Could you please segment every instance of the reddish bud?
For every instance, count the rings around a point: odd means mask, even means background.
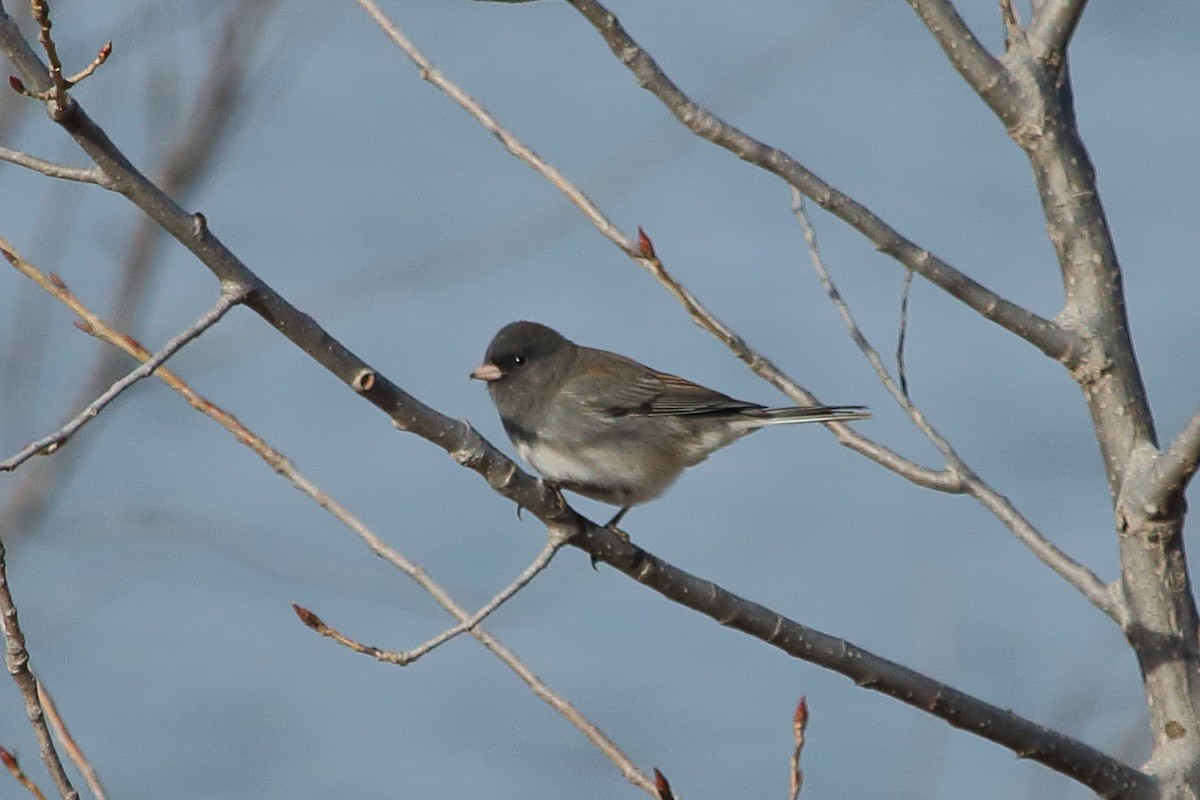
[[[656,768],[653,769],[656,788],[660,800],[675,800],[674,796],[669,783],[664,775]]]
[[[806,729],[809,718],[809,711],[806,698],[803,694],[798,703],[794,714],[793,723],[794,730],[797,734],[801,733]]]
[[[309,610],[294,603],[293,602],[292,608],[303,624],[312,629],[316,630],[324,626],[323,622],[319,617]]]
[[[10,75],[8,81],[11,88],[18,93],[22,94],[26,94],[28,93],[24,84],[18,77]]]
[[[638,226],[638,243],[639,253],[642,257],[650,259],[657,259],[653,244],[642,228]]]
[[[0,762],[2,762],[5,767],[11,771],[19,769],[17,760],[14,754],[6,748],[0,746]]]
[[[12,265],[16,265],[17,261],[17,257],[16,254],[6,249],[2,250],[5,259]]]
[[[74,326],[81,331],[87,334],[92,335],[94,332],[94,328],[92,324],[86,321],[80,320],[74,321]]]
[[[67,291],[68,288],[64,280],[56,272],[51,272],[48,277],[51,284],[57,289],[61,291]]]
[[[103,63],[112,53],[113,46],[111,41],[109,41],[100,48],[97,59],[98,63]]]

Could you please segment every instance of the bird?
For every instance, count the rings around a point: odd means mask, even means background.
[[[775,425],[862,420],[872,416],[865,406],[807,406],[772,408],[734,398],[675,375],[662,372],[620,354],[576,344],[548,326],[533,321],[516,321],[502,327],[488,344],[483,363],[470,373],[470,378],[485,382],[503,427],[521,458],[536,470],[548,484],[620,508],[605,526],[619,534],[618,524],[631,508],[656,499],[672,486],[684,470],[705,460],[710,454],[759,429]]]

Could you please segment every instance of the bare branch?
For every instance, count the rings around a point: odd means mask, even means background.
[[[16,683],[23,700],[26,714],[32,726],[39,745],[40,755],[63,800],[77,800],[78,794],[72,785],[54,745],[38,695],[37,681],[30,667],[30,658],[19,622],[18,613],[8,580],[3,536],[0,536],[0,624],[5,642],[5,658],[7,670]]]
[[[474,118],[514,156],[530,167],[566,196],[589,220],[600,232],[628,254],[633,254],[632,244],[611,221],[606,218],[584,193],[551,164],[540,157],[530,148],[503,126],[483,106],[437,69],[412,41],[378,6],[373,0],[355,0],[358,4],[384,32],[387,36],[417,67],[421,78],[440,90]]]
[[[434,637],[416,648],[399,653],[395,663],[403,666],[412,663],[426,654],[461,634],[473,630],[500,607],[526,586],[541,572],[546,568],[557,553],[567,543],[569,532],[552,526],[549,530],[547,543],[531,563],[521,574],[470,617]]]
[[[244,300],[245,292],[237,286],[224,285],[216,304],[192,325],[171,339],[157,353],[116,382],[60,429],[28,445],[15,455],[4,461],[0,461],[0,471],[12,471],[33,456],[52,454],[82,427],[93,419],[124,391],[150,374],[173,355],[216,323],[234,306]],[[19,257],[5,240],[0,239],[0,250],[15,266]]]
[[[997,492],[971,469],[946,438],[940,434],[914,404],[905,389],[894,380],[879,354],[862,332],[833,281],[821,254],[815,232],[805,210],[803,198],[797,190],[793,189],[792,209],[803,232],[814,269],[852,340],[873,368],[879,380],[914,425],[945,458],[948,469],[961,480],[964,489],[1002,522],[1036,557],[1077,590],[1095,606],[1119,624],[1123,624],[1126,617],[1124,605],[1095,574],[1060,550],[1016,509],[1009,500]]]
[[[0,746],[0,761],[20,785],[24,788],[37,800],[46,800],[45,795],[35,782],[24,773],[14,753],[6,748]]]
[[[548,566],[554,555],[567,543],[570,534],[561,528],[550,527],[547,543],[527,568],[513,581],[474,614],[415,648],[403,651],[391,651],[363,644],[342,634],[309,610],[293,603],[293,608],[304,624],[314,631],[330,638],[358,653],[367,655],[380,661],[401,666],[407,666],[443,644],[461,634],[475,629],[486,618],[512,597]]]
[[[1087,4],[1087,0],[1042,0],[1036,8],[1027,31],[1027,36],[1034,51],[1035,57],[1056,71],[1065,61],[1067,47],[1074,33]]]
[[[59,712],[53,698],[46,689],[44,684],[39,678],[38,685],[38,696],[50,727],[69,758],[83,777],[95,800],[107,800],[107,795],[100,780],[98,773],[82,751]]]
[[[908,0],[910,5],[936,40],[956,70],[1007,125],[1016,120],[1016,106],[1017,93],[1005,67],[983,47],[949,0]]]
[[[9,162],[43,174],[49,177],[80,182],[96,184],[108,188],[106,180],[100,170],[95,167],[83,168],[70,166],[44,160],[20,151],[0,146],[0,160]]]
[[[892,257],[994,323],[1024,339],[1050,357],[1062,361],[1072,357],[1076,336],[1059,325],[1005,299],[903,236],[861,204],[824,181],[783,151],[769,146],[727,123],[705,108],[697,104],[671,81],[648,53],[635,42],[611,12],[596,0],[568,0],[596,28],[617,58],[630,70],[639,85],[654,94],[677,119],[699,137],[725,148],[738,157],[779,177],[835,216],[860,232],[879,250]]]

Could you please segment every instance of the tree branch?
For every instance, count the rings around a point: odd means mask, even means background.
[[[1015,105],[1017,94],[1007,70],[977,39],[949,0],[907,0],[927,29],[931,32],[954,67],[1006,124],[1015,119]]]
[[[1066,362],[1073,356],[1076,337],[1061,326],[1007,300],[987,288],[897,232],[860,203],[819,178],[785,152],[769,146],[729,124],[685,95],[665,74],[650,55],[635,42],[611,12],[596,0],[568,0],[598,31],[616,57],[630,70],[639,85],[654,94],[680,122],[699,137],[725,148],[738,157],[777,176],[865,236],[878,249],[909,268],[994,323],[1022,338],[1053,359]]]
[[[49,177],[104,186],[104,177],[100,170],[95,167],[84,168],[74,167],[44,160],[20,151],[0,146],[0,160],[5,161],[40,173]]]
[[[242,301],[245,292],[233,284],[225,284],[222,289],[217,303],[193,324],[167,342],[158,352],[117,381],[65,425],[53,433],[29,444],[12,457],[0,462],[0,472],[13,470],[35,455],[48,455],[54,452],[81,428],[93,419],[123,392],[139,381],[147,377],[177,352],[215,324],[235,305]],[[6,241],[0,238],[0,250],[10,262],[14,262],[17,256]]]
[[[1158,490],[1172,482],[1155,480],[1160,458],[1152,413],[1131,336],[1120,264],[1099,192],[1094,166],[1078,129],[1065,48],[1086,4],[1080,0],[1035,1],[1030,36],[1018,39],[1005,53],[1005,64],[1020,91],[1015,118],[992,106],[1030,162],[1050,240],[1058,258],[1067,300],[1057,322],[1076,333],[1079,350],[1064,362],[1083,392],[1100,449],[1114,509],[1121,563],[1120,589],[1127,615],[1122,628],[1136,655],[1143,676],[1153,742],[1151,768],[1171,782],[1195,788],[1200,782],[1200,619],[1192,590],[1182,533],[1186,507],[1180,496]],[[1188,445],[1186,436],[1179,465],[1186,471]]]
[[[100,780],[98,772],[85,755],[60,714],[52,697],[46,689],[44,683],[38,679],[38,696],[47,720],[55,736],[76,768],[83,777],[95,800],[109,800]]]
[[[1035,57],[1051,68],[1057,70],[1065,63],[1067,47],[1074,33],[1087,4],[1087,0],[1043,0],[1035,10],[1027,31],[1027,36]]]
[[[313,630],[338,642],[357,652],[368,655],[380,661],[401,666],[409,665],[462,633],[474,630],[489,616],[527,585],[548,566],[559,550],[568,543],[569,533],[563,529],[551,527],[547,543],[530,564],[512,581],[476,612],[418,646],[409,650],[391,651],[362,644],[345,636],[324,622],[312,612],[295,604],[293,608],[304,623]]]

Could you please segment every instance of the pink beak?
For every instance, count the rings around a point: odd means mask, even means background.
[[[471,372],[469,376],[472,379],[481,380],[489,383],[502,378],[502,373],[499,367],[490,363],[484,363]]]

